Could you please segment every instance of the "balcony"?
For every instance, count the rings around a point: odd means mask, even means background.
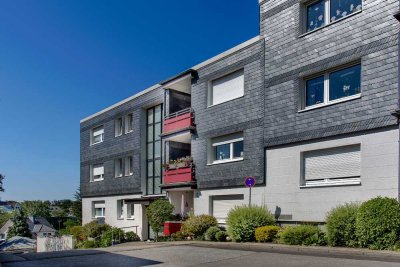
[[[163,187],[179,186],[181,185],[186,186],[195,184],[194,174],[194,170],[192,162],[190,157],[187,157],[176,160],[170,161],[171,162],[163,165],[165,170],[163,174]]]
[[[166,134],[178,132],[184,130],[189,130],[194,129],[194,114],[191,108],[187,108],[180,111],[171,114],[165,117],[164,122],[163,132],[164,136]]]

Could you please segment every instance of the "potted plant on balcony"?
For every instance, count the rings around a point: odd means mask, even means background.
[[[162,165],[167,170],[177,169],[182,168],[189,167],[192,160],[193,159],[189,156],[185,156],[187,157],[180,158],[176,160],[171,160],[167,163]]]

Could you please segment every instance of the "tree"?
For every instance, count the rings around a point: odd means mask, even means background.
[[[156,242],[158,239],[158,234],[161,229],[162,225],[164,222],[169,220],[172,218],[172,214],[174,207],[168,200],[164,199],[160,199],[151,203],[146,210],[147,217],[150,225],[155,235]]]
[[[2,174],[0,174],[0,192],[4,192],[5,190],[3,186],[3,181],[5,178],[6,177]]]
[[[6,212],[0,211],[0,227],[1,227],[10,219],[14,216],[14,212],[8,213],[10,212]]]
[[[72,212],[73,216],[77,218],[81,221],[82,221],[82,202],[80,190],[80,188],[79,186],[74,195],[74,199],[75,199],[72,204]]]
[[[27,216],[47,217],[50,217],[50,202],[48,201],[43,201],[37,200],[35,201],[25,201],[21,203],[21,206],[24,212]]]
[[[9,229],[7,238],[10,238],[16,236],[27,237],[31,238],[31,235],[27,221],[27,218],[23,210],[17,210],[12,220],[13,224]]]

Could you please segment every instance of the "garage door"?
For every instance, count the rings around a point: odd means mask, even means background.
[[[225,195],[213,196],[212,199],[212,215],[217,218],[219,224],[220,223],[225,223],[228,213],[228,212],[236,206],[240,206],[244,204],[244,195],[242,194],[239,194],[235,195]]]

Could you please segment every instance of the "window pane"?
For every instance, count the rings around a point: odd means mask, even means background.
[[[147,135],[147,141],[153,141],[153,126],[151,125],[152,126],[148,126]]]
[[[148,173],[146,174],[150,177],[151,176],[152,178],[153,174],[153,162],[152,161],[147,163],[148,169]]]
[[[230,144],[223,144],[225,145],[220,145],[215,147],[215,160],[219,160],[230,159]]]
[[[324,101],[324,76],[322,76],[306,81],[306,107],[325,102]]]
[[[146,146],[148,147],[147,150],[148,148],[147,155],[147,159],[153,159],[153,143],[150,143]]]
[[[154,131],[155,129],[155,134],[154,136],[155,140],[159,140],[162,138],[160,137],[161,131],[161,123],[157,123],[156,125],[155,123],[154,129],[155,127]]]
[[[133,174],[133,157],[129,157],[129,174]]]
[[[329,100],[333,100],[353,95],[360,93],[361,75],[361,69],[360,64],[352,67],[341,70],[334,72],[329,75]]]
[[[228,101],[233,99],[238,98],[244,95],[244,69],[236,72],[229,74],[221,78],[212,81],[212,98],[210,104],[214,105]]]
[[[307,7],[307,31],[311,31],[318,28],[322,26],[324,26],[325,4],[325,0],[321,0],[308,6]]]
[[[155,122],[161,122],[161,105],[160,105],[156,107],[155,108]]]
[[[155,148],[154,146],[155,149],[154,150],[154,157],[157,158],[157,157],[161,157],[161,141],[156,141],[154,144]]]
[[[147,194],[153,194],[153,178],[148,178],[147,183]]]
[[[153,109],[149,109],[148,112],[148,122],[146,123],[150,124],[153,123]]]
[[[161,176],[161,161],[162,160],[158,159],[154,161],[154,176]]]
[[[242,158],[243,156],[243,141],[239,141],[241,142],[235,142],[233,145],[233,157],[236,158]]]
[[[338,0],[334,1],[330,1],[330,21],[332,22],[336,20],[344,17],[354,12],[359,11],[362,9],[362,0]]]
[[[161,187],[160,189],[161,181],[161,177],[155,177],[154,180],[154,194],[160,194],[161,192]]]

